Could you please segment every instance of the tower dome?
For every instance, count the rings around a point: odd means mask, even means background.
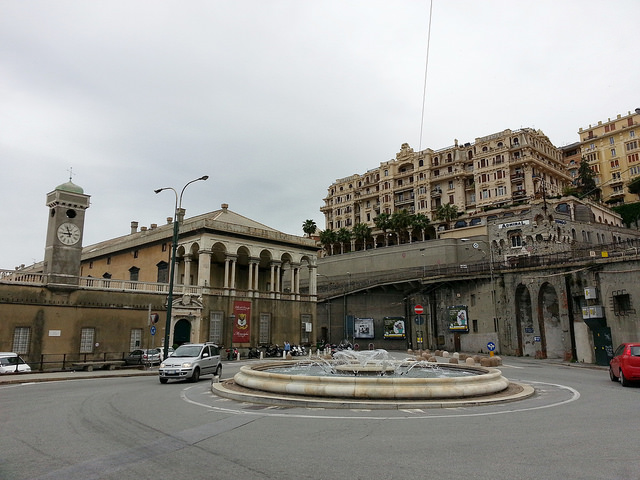
[[[83,189],[79,186],[75,184],[70,180],[69,181],[56,187],[55,190],[63,191],[73,193],[82,194],[84,193]]]

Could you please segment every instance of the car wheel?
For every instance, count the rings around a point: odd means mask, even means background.
[[[220,365],[218,365],[215,372],[215,376],[216,376],[220,377],[222,372],[222,366]]]
[[[168,381],[168,379],[166,378],[160,378],[159,380],[161,384],[166,384]]]
[[[622,369],[620,371],[620,377],[619,375],[621,385],[624,387],[625,387],[629,386],[629,382],[624,376]]]
[[[610,366],[609,371],[609,373],[611,381],[613,382],[617,382],[618,380],[618,379],[614,374],[612,369]]]
[[[200,372],[199,368],[195,368],[192,375],[190,379],[191,382],[195,382],[194,383],[199,381],[200,373]]]

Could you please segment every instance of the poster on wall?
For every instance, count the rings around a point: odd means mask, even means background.
[[[467,332],[469,331],[468,318],[468,309],[466,305],[460,305],[456,306],[452,306],[448,307],[449,319],[449,331],[458,331]]]
[[[356,318],[354,321],[354,338],[370,339],[374,339],[374,323],[373,318]]]
[[[405,322],[404,317],[384,317],[384,339],[405,339],[406,337]]]
[[[233,326],[233,332],[232,343],[250,343],[250,329],[251,307],[251,302],[243,301],[234,301],[233,316],[234,321]]]

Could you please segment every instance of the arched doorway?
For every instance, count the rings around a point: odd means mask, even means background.
[[[535,357],[537,348],[536,345],[536,336],[539,336],[536,330],[532,313],[532,305],[530,292],[524,284],[519,284],[516,290],[515,302],[516,316],[517,343],[518,347],[517,355]]]
[[[191,338],[191,324],[188,320],[183,318],[177,321],[174,327],[173,343],[179,345],[190,342]]]
[[[540,330],[540,349],[538,355],[541,358],[563,358],[564,354],[563,342],[562,341],[563,335],[559,310],[560,306],[557,293],[554,287],[548,283],[544,283],[540,290],[538,298],[538,322]]]

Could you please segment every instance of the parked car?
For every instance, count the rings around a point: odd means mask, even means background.
[[[160,365],[158,370],[160,383],[166,384],[169,379],[186,379],[196,383],[202,375],[206,375],[211,374],[220,376],[222,371],[222,365],[220,355],[220,348],[216,345],[212,343],[200,343],[198,344],[184,344],[178,347],[169,358],[165,359]]]
[[[615,382],[619,380],[622,386],[629,386],[630,382],[635,381],[640,381],[640,343],[623,343],[615,350],[614,355],[610,362],[609,371],[611,380]]]
[[[12,352],[0,352],[0,374],[11,373],[15,373],[30,372],[31,370],[30,366],[18,355]]]
[[[126,356],[124,360],[126,365],[141,365],[146,364],[155,365],[161,363],[161,357],[160,352],[156,349],[136,349],[131,352]]]
[[[158,349],[160,353],[160,359],[161,361],[164,360],[164,349],[163,347],[159,347]],[[172,355],[174,351],[174,349],[173,347],[169,347],[168,350],[168,357]]]

